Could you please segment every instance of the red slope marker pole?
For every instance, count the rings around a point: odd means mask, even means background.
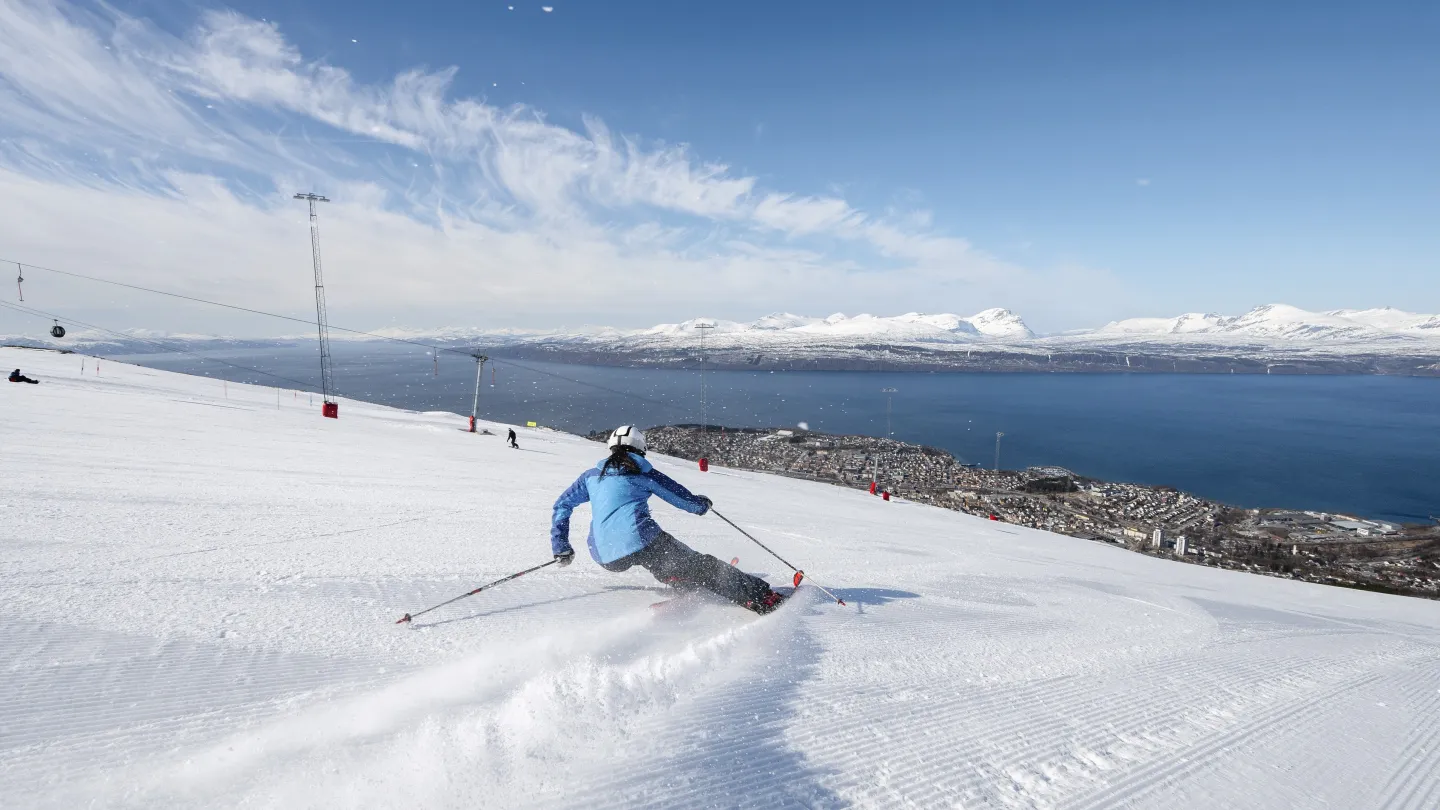
[[[557,562],[557,560],[553,559],[547,562],[488,583],[461,595],[413,614],[406,613],[403,617],[395,622],[396,624],[409,623],[416,617],[420,616],[444,606],[479,593],[495,586],[541,569]]]
[[[712,507],[710,511],[727,523],[764,550],[795,572],[793,580],[797,589],[805,573],[791,564],[757,539]],[[811,584],[843,606],[846,604],[843,600],[822,586],[812,580]]]

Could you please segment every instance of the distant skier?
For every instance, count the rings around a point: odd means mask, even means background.
[[[676,507],[701,516],[710,510],[711,499],[693,493],[656,469],[644,458],[646,446],[644,432],[629,425],[615,429],[607,440],[611,455],[586,471],[555,501],[550,542],[556,559],[563,567],[573,560],[574,552],[569,540],[570,516],[576,507],[589,501],[592,513],[588,544],[593,559],[608,571],[621,572],[639,564],[661,582],[681,590],[705,589],[760,614],[774,611],[785,599],[765,582],[713,557],[694,551],[660,528],[649,513],[648,498],[654,494]]]
[[[21,370],[17,368],[8,376],[8,381],[14,383],[22,383],[39,384],[38,380],[22,375]]]
[[[514,449],[519,449],[518,446],[517,435],[513,428],[509,428],[507,436],[507,444]]]

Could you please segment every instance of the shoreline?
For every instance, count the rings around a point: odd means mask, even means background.
[[[1281,503],[1393,522],[1423,520],[1438,511],[1434,502],[1409,488],[1391,489],[1383,484],[1387,469],[1435,470],[1420,445],[1396,445],[1396,439],[1366,434],[1379,441],[1355,469],[1312,481],[1296,463],[1314,446],[1332,454],[1346,452],[1331,439],[1351,420],[1366,416],[1354,408],[1308,407],[1312,390],[1339,403],[1356,396],[1379,407],[1397,397],[1411,410],[1430,398],[1430,385],[1368,375],[1367,382],[1350,375],[1310,375],[1314,381],[1259,382],[1253,374],[1229,382],[1188,380],[1192,375],[1150,372],[1146,381],[1125,382],[1124,370],[1061,378],[1039,372],[998,373],[970,384],[932,373],[911,372],[894,382],[907,392],[911,416],[897,414],[917,440],[943,443],[950,453],[977,460],[990,452],[977,437],[1000,428],[1020,438],[1013,457],[1026,464],[1057,460],[1095,480],[1171,485],[1230,506],[1259,507]],[[524,365],[499,361],[501,389],[485,388],[480,396],[483,414],[517,424],[534,420],[579,433],[614,422],[669,422],[698,415],[690,396],[695,369],[626,370],[588,366],[540,368],[536,373],[606,390],[600,395],[542,379],[534,391]],[[873,421],[885,419],[864,396],[870,378],[854,372],[775,373],[753,370],[717,373],[710,386],[731,389],[729,409],[742,424],[779,424],[807,420],[823,431],[866,434],[880,430]],[[353,358],[354,372],[341,378],[342,395],[405,409],[469,413],[474,365],[441,362],[435,378],[429,356],[393,349]],[[150,353],[110,359],[210,378],[302,390],[310,367],[301,352],[245,357],[251,350],[231,347],[212,364],[173,353]],[[1265,420],[1287,420],[1302,410],[1320,426],[1298,432],[1279,422],[1239,421],[1221,416],[1231,401],[1248,410],[1258,402],[1282,403],[1254,411]],[[1104,421],[1112,412],[1140,420],[1139,444],[1118,456],[1103,447],[1117,431]],[[1239,469],[1230,457],[1246,448],[1277,454],[1281,465],[1262,476]],[[1090,398],[1080,404],[1081,431],[1056,430],[1072,393]],[[1130,399],[1152,409],[1185,409],[1166,421],[1146,421],[1150,412],[1107,399]],[[1433,418],[1406,417],[1404,424],[1426,431]],[[636,407],[611,395],[647,394]],[[946,391],[955,391],[966,401],[957,408]],[[257,366],[252,375],[230,361]],[[265,379],[270,370],[295,378]]]
[[[964,464],[944,449],[875,437],[783,428],[737,428],[680,424],[647,429],[648,444],[659,453],[711,465],[782,475],[868,491],[871,480],[881,493],[989,519],[1120,546],[1132,551],[1193,563],[1301,580],[1440,600],[1440,524],[1403,524],[1369,520],[1346,514],[1275,508],[1244,509],[1182,492],[1172,487],[1109,482],[1079,475],[1060,467],[1031,467],[1024,470],[987,470]],[[586,438],[603,441],[605,433],[597,431]]]
[[[432,345],[445,349],[483,352],[494,359],[554,363],[608,368],[727,371],[950,373],[1043,374],[1158,374],[1284,376],[1385,376],[1440,378],[1440,353],[1333,352],[1273,349],[1262,346],[1199,345],[1167,351],[1150,346],[1060,350],[980,348],[960,349],[877,343],[788,352],[759,349],[713,348],[702,362],[696,353],[685,349],[588,347],[541,340],[528,344],[436,339]],[[212,351],[261,351],[301,347],[305,341],[268,338],[218,338],[211,340],[160,338],[183,348],[157,352],[152,339],[106,341],[65,347],[41,338],[32,339],[11,335],[2,346],[89,354],[95,350],[125,356]],[[385,340],[336,340],[336,346],[395,345]]]

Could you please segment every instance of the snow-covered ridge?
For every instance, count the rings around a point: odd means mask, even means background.
[[[646,329],[620,334],[638,336],[658,336],[669,335],[693,338],[695,328],[703,324],[712,325],[715,334],[734,334],[758,332],[783,332],[821,337],[872,337],[941,338],[958,335],[1004,338],[1030,338],[1035,336],[1018,315],[1006,309],[994,308],[966,317],[948,313],[930,314],[915,312],[889,317],[864,314],[853,316],[837,313],[824,318],[782,313],[773,313],[747,323],[709,318],[698,318],[671,324],[662,324]]]
[[[1086,334],[1101,336],[1118,336],[1215,335],[1249,337],[1290,341],[1378,338],[1389,335],[1440,336],[1440,316],[1411,313],[1389,307],[1363,310],[1343,309],[1324,312],[1314,312],[1283,304],[1272,304],[1254,308],[1240,316],[1227,316],[1211,313],[1189,313],[1169,318],[1136,318],[1113,322]]]
[[[1433,374],[1440,355],[1440,317],[1390,309],[1310,311],[1275,303],[1236,316],[1195,312],[1168,318],[1135,318],[1057,335],[1036,335],[1015,312],[996,308],[971,315],[908,313],[892,317],[837,314],[824,318],[779,312],[748,322],[699,318],[640,330],[566,331],[504,342],[506,346],[534,357],[568,358],[575,361],[682,365],[694,361],[704,332],[706,361],[724,367],[832,370],[926,369],[1034,371],[1154,371],[1208,373],[1283,373]]]
[[[1056,335],[1040,335],[1031,330],[1019,314],[1005,308],[991,308],[972,315],[911,312],[893,316],[833,314],[825,318],[778,311],[747,322],[701,317],[634,330],[594,324],[541,329],[452,326],[434,328],[380,327],[363,334],[336,330],[335,340],[371,340],[377,337],[444,342],[570,340],[643,345],[695,343],[700,325],[711,326],[706,335],[732,342],[780,342],[791,347],[805,344],[947,342],[1043,347],[1057,342],[1077,347],[1091,342],[1109,344],[1134,340],[1150,343],[1169,341],[1232,343],[1238,340],[1275,345],[1338,342],[1388,341],[1397,338],[1440,340],[1440,315],[1418,314],[1393,308],[1347,309],[1314,312],[1283,304],[1269,304],[1235,316],[1212,313],[1188,313],[1170,317],[1138,317]],[[43,334],[0,336],[0,341],[35,345],[76,346],[114,345],[149,341],[182,342],[232,341],[247,344],[257,340],[134,329],[123,331],[129,338],[78,328],[62,341],[53,341]],[[307,340],[312,335],[303,333],[268,340]]]
[[[383,327],[364,333],[333,331],[336,341],[359,342],[388,338],[454,348],[476,347],[513,357],[582,363],[684,367],[695,362],[703,342],[705,362],[717,367],[828,370],[935,369],[1017,371],[1156,371],[1202,373],[1289,373],[1434,375],[1440,371],[1440,317],[1388,308],[1311,311],[1274,303],[1237,315],[1190,313],[1164,318],[1131,318],[1092,329],[1037,336],[1017,313],[996,307],[971,315],[913,312],[891,316],[834,314],[827,317],[777,312],[749,321],[697,318],[638,329],[588,325],[547,329],[503,329],[479,326],[434,328]],[[192,349],[264,347],[313,341],[311,333],[259,340],[178,335],[136,330],[126,337],[77,330],[57,341],[38,328],[35,334],[0,338],[0,342],[116,354]]]
[[[777,312],[746,322],[702,316],[636,330],[599,326],[565,327],[548,330],[502,330],[456,327],[431,330],[377,329],[377,333],[405,338],[470,339],[485,337],[520,340],[576,340],[642,346],[667,344],[688,345],[698,340],[697,326],[709,326],[706,335],[724,344],[833,345],[847,343],[982,343],[994,346],[1041,347],[1057,342],[1073,345],[1141,340],[1150,343],[1175,340],[1187,343],[1318,344],[1333,342],[1391,341],[1395,338],[1440,339],[1440,315],[1417,314],[1392,308],[1348,309],[1314,312],[1283,304],[1268,304],[1241,314],[1189,313],[1171,317],[1140,317],[1111,322],[1098,328],[1077,330],[1059,335],[1042,335],[1034,332],[1017,312],[997,307],[971,315],[911,312],[892,316],[835,313],[826,317]]]

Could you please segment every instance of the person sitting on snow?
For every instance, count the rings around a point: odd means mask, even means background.
[[[648,500],[654,494],[676,507],[700,516],[710,511],[712,500],[694,493],[654,468],[644,457],[646,448],[644,432],[629,425],[615,429],[607,440],[611,455],[586,471],[555,501],[550,542],[556,561],[565,567],[575,556],[569,540],[570,516],[576,507],[589,501],[592,515],[588,544],[593,559],[609,572],[621,572],[639,564],[661,582],[681,590],[704,589],[758,613],[770,613],[786,599],[765,582],[715,558],[692,550],[661,528],[649,513]]]
[[[38,380],[27,377],[21,374],[21,370],[17,368],[9,375],[8,379],[10,382],[23,383],[38,384]]]

